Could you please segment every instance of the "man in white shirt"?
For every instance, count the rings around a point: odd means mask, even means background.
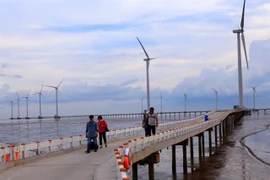
[[[156,127],[158,127],[158,120],[157,115],[158,114],[154,113],[154,109],[152,106],[149,110],[148,117],[148,129],[149,127],[148,131],[150,136],[151,136],[151,131],[154,136],[156,133]]]

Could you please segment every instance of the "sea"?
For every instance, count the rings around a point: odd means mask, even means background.
[[[198,145],[197,138],[193,138],[195,168],[191,169],[189,152],[188,155],[188,174],[183,176],[183,159],[181,146],[176,146],[177,175],[176,179],[182,180],[186,179],[205,180],[211,179],[224,180],[234,179],[269,180],[270,164],[270,114],[260,113],[255,112],[250,115],[243,117],[235,127],[231,134],[228,135],[227,140],[224,144],[218,146],[217,151],[211,156],[209,156],[208,137],[208,133],[205,133],[205,157],[203,162],[199,163],[198,152]],[[88,117],[73,118],[49,119],[27,119],[0,120],[0,146],[5,146],[13,144],[29,143],[37,141],[46,141],[50,139],[57,139],[61,137],[77,136],[85,133],[85,124],[89,121]],[[172,156],[171,147],[160,150],[160,162],[154,165],[155,176],[155,180],[173,179],[172,174]],[[142,117],[134,116],[126,117],[111,117],[106,119],[110,129],[113,130],[137,126],[141,126]],[[138,170],[140,180],[148,180],[148,170],[147,165],[139,165]],[[196,117],[192,115],[189,117],[170,117],[159,117],[160,122],[165,122]],[[214,140],[211,147],[215,148]],[[212,140],[215,139],[212,132]],[[129,177],[133,176],[129,172]]]

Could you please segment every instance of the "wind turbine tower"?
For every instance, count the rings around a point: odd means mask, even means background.
[[[251,87],[253,90],[253,109],[255,109],[255,93],[257,97],[258,95],[257,94],[256,87]]]
[[[26,118],[24,119],[29,119],[28,114],[28,105],[29,99],[30,91],[29,89],[28,95],[26,97],[22,97],[20,98],[25,98],[26,100]]]
[[[144,98],[145,97],[141,98],[141,112],[143,113],[144,112],[143,109],[143,102]]]
[[[58,114],[58,92],[59,94],[58,89],[62,82],[63,82],[64,78],[63,78],[58,85],[58,86],[54,87],[56,86],[45,85],[45,86],[50,87],[55,89],[56,93],[56,113],[55,118],[60,118],[60,116]]]
[[[184,93],[183,92],[184,96],[184,112],[186,112],[186,107],[187,95]]]
[[[147,53],[145,49],[140,41],[138,37],[136,37],[142,48],[146,56],[146,58],[142,60],[146,61],[146,74],[147,82],[146,80],[147,92],[147,107],[149,111],[150,108],[150,92],[149,77],[149,72],[150,60],[154,59],[156,58],[150,58]]]
[[[7,101],[11,103],[11,118],[9,119],[14,119],[13,116],[13,101]]]
[[[213,88],[212,89],[214,90],[216,99],[216,111],[218,107],[217,103],[218,105],[218,91]]]
[[[240,34],[241,34],[241,37],[244,51],[246,60],[247,68],[248,70],[248,62],[246,48],[244,32],[244,20],[245,8],[246,0],[244,0],[243,8],[242,12],[242,16],[240,26],[242,28],[234,30],[232,32],[237,34],[237,43],[238,61],[238,80],[239,98],[239,106],[240,108],[244,108],[243,101],[243,90],[242,73],[241,55]]]
[[[42,91],[44,83],[43,82],[41,89],[38,93],[34,93],[39,95],[39,114],[38,119],[42,119],[42,115],[41,104],[41,97],[45,97],[42,95]]]
[[[163,100],[162,96],[162,92],[160,90],[160,100],[161,110],[161,114],[163,110],[162,111],[163,107],[162,104],[163,106],[162,102]]]
[[[18,111],[18,115],[17,119],[21,119],[20,116],[20,99],[18,93],[19,92],[15,92],[17,93],[17,101]]]

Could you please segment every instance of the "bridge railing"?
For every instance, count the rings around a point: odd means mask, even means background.
[[[182,123],[179,122],[173,123],[173,126],[170,126],[171,123],[167,123],[166,126],[172,128],[164,131],[162,131],[153,136],[146,137],[142,137],[128,140],[129,141],[123,144],[124,145],[119,146],[119,148],[114,150],[114,152],[116,159],[116,169],[117,167],[116,175],[118,178],[118,180],[124,180],[124,179],[128,180],[127,171],[124,166],[123,157],[124,149],[128,147],[130,151],[131,154],[137,152],[141,151],[154,144],[159,142],[164,141],[193,132],[215,126],[225,119],[230,113],[234,112],[234,110],[229,110],[231,111],[227,111],[216,117],[215,117],[208,121],[201,120],[197,118],[193,119],[194,120],[188,121],[188,120]],[[213,113],[215,112],[211,112],[211,114]]]
[[[86,144],[87,140],[82,134],[78,136],[71,136],[66,138],[62,138],[44,141],[40,142],[41,141],[36,141],[35,143],[25,144],[24,143],[17,145],[4,146],[0,147],[0,163],[6,163],[12,161],[34,156],[55,151],[74,147],[79,146],[83,144]],[[119,138],[134,136],[139,136],[144,135],[145,131],[141,126],[135,126],[137,127],[125,128],[111,131],[106,133],[108,141],[108,143],[115,141]],[[164,123],[160,123],[157,129],[160,130],[169,129],[178,126],[184,126],[192,122],[198,122],[203,121],[203,116],[199,116],[191,119],[174,121]],[[208,114],[214,113],[213,111]]]

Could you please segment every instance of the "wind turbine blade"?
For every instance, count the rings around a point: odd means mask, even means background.
[[[44,94],[39,94],[44,98],[47,102],[47,99],[42,95]]]
[[[257,94],[256,88],[254,88],[257,98],[258,96],[258,92]]]
[[[63,78],[60,82],[57,87],[58,88],[63,81],[65,79]]]
[[[244,22],[245,8],[246,0],[244,0],[243,8],[242,13],[241,24],[240,22],[241,30],[245,29],[244,28]]]
[[[246,46],[244,33],[242,31],[242,36],[241,34],[242,39],[242,43],[244,48],[244,52],[246,60],[247,69],[249,69],[247,55]]]
[[[43,86],[54,88],[56,89],[57,87],[46,85]]]
[[[40,92],[41,94],[43,89],[44,83],[44,82],[43,82]]]
[[[31,90],[32,89],[29,89],[28,94],[27,98],[28,97],[29,97]]]
[[[138,37],[136,37],[142,48],[147,58],[150,59],[146,51]]]

